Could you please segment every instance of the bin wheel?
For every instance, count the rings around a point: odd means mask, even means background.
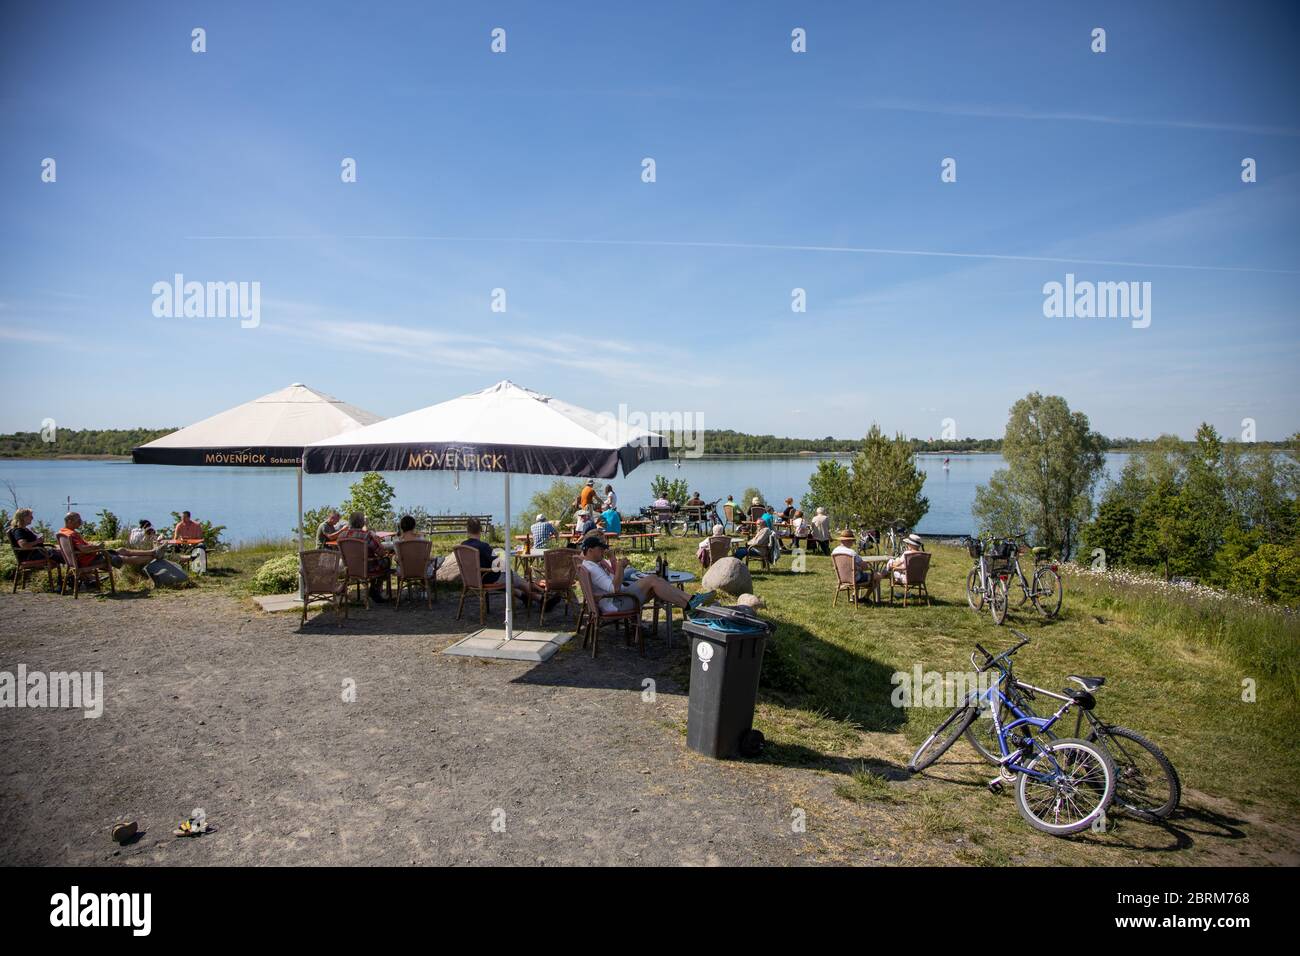
[[[742,756],[751,757],[759,755],[762,751],[765,744],[765,738],[761,731],[751,729],[742,736],[740,744],[740,752]]]

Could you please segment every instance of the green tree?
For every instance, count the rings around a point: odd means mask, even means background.
[[[563,479],[556,479],[547,489],[535,493],[532,497],[525,513],[517,516],[513,533],[518,534],[526,534],[539,513],[542,514],[560,530],[571,511],[571,505],[578,497],[585,483],[581,481],[567,481]]]
[[[1013,405],[1001,447],[1008,467],[994,473],[1002,481],[1001,490],[1014,498],[1024,520],[1023,530],[1037,543],[1069,559],[1077,543],[1079,527],[1091,517],[1092,495],[1104,467],[1104,438],[1092,430],[1085,414],[1071,411],[1065,399],[1033,392]],[[977,494],[973,513],[981,527],[991,521],[989,494],[982,498]]]
[[[864,527],[879,528],[895,520],[900,521],[908,527],[914,527],[928,511],[928,498],[921,494],[926,475],[918,468],[909,440],[900,433],[891,438],[884,435],[878,425],[873,423],[852,461],[847,504],[849,511],[858,516]]]
[[[1134,542],[1134,528],[1136,521],[1136,512],[1124,501],[1114,497],[1103,500],[1098,509],[1096,518],[1081,529],[1081,546],[1084,558],[1090,557],[1098,549],[1103,550],[1105,567],[1118,567],[1129,563],[1129,554]]]
[[[395,518],[392,505],[395,495],[395,489],[378,472],[369,472],[349,487],[349,498],[341,505],[340,512],[346,520],[353,512],[360,511],[365,515],[368,527],[373,529],[394,526]]]
[[[662,497],[675,504],[680,505],[689,499],[690,493],[686,480],[681,478],[669,480],[665,475],[656,475],[652,481],[651,486],[651,493],[654,499]]]
[[[801,497],[800,508],[810,517],[818,506],[824,507],[835,528],[848,527],[852,508],[852,475],[848,467],[833,459],[819,461],[817,471],[809,478],[809,490]]]

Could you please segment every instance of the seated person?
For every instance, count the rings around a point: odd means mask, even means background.
[[[604,497],[602,503],[602,508],[606,511],[617,508],[617,496],[612,485],[606,484],[604,491]]]
[[[824,507],[818,506],[810,524],[811,545],[825,555],[830,554],[829,541],[829,520]]]
[[[792,522],[797,510],[794,505],[792,496],[785,499],[785,507],[781,513],[783,519],[787,522]]]
[[[574,537],[579,539],[596,528],[596,523],[592,518],[590,512],[585,508],[579,510],[577,514],[577,522],[574,532]]]
[[[898,556],[890,559],[885,566],[887,572],[892,573],[894,582],[901,584],[905,583],[904,572],[906,561],[906,555],[924,551],[923,541],[913,532],[903,540],[903,552]]]
[[[173,537],[178,540],[190,541],[203,539],[204,535],[202,526],[192,519],[190,511],[183,511],[181,521],[175,526]]]
[[[398,533],[391,538],[395,564],[399,575],[403,573],[400,561],[400,552],[397,548],[398,543],[408,541],[423,541],[428,540],[426,536],[416,530],[416,521],[412,515],[404,515],[399,519]],[[425,569],[425,578],[433,578],[441,563],[440,559],[431,555]]]
[[[809,539],[811,535],[811,526],[804,516],[802,510],[796,510],[791,520],[791,534],[794,547],[803,547],[807,549]]]
[[[748,513],[750,521],[756,521],[761,520],[765,512],[765,509],[759,497],[756,496],[752,498]]]
[[[738,558],[744,558],[751,555],[770,555],[775,538],[775,533],[765,522],[759,522],[754,536],[744,545],[737,548],[734,556]]]
[[[101,543],[94,543],[86,541],[77,530],[83,523],[81,516],[75,512],[69,512],[65,517],[65,524],[58,534],[69,537],[76,557],[77,567],[82,568],[107,568],[110,563],[115,567],[122,566],[122,559],[113,551],[104,548]]]
[[[129,532],[127,540],[128,547],[119,549],[115,552],[124,564],[135,567],[142,567],[162,556],[163,546],[158,540],[158,534],[148,519],[140,519],[139,525]]]
[[[685,502],[685,507],[696,508],[700,508],[705,506],[706,502],[701,498],[700,493],[697,491],[692,493],[692,497]]]
[[[675,510],[675,505],[662,494],[652,502],[652,507],[656,510]]]
[[[127,542],[128,546],[134,549],[154,550],[157,545],[157,533],[148,519],[140,519],[138,526],[129,532]]]
[[[324,521],[319,524],[316,533],[318,548],[325,548],[333,544],[339,529],[338,525],[341,520],[341,516],[338,511],[332,510]]]
[[[503,571],[498,569],[495,551],[490,544],[482,540],[482,525],[478,518],[470,517],[466,522],[467,537],[461,544],[475,549],[479,555],[479,566],[482,572],[480,580],[484,584],[495,584],[503,578]],[[518,574],[511,574],[511,581],[514,594],[527,600],[535,597],[541,598],[540,592],[536,592],[525,576]]]
[[[349,518],[348,526],[338,532],[337,541],[360,540],[366,543],[367,566],[366,570],[368,575],[379,575],[371,578],[369,588],[371,600],[380,603],[386,603],[382,591],[382,584],[391,568],[391,560],[377,535],[366,527],[366,520],[363,512],[355,511]]]
[[[697,558],[704,568],[710,567],[712,556],[712,550],[711,546],[714,541],[723,541],[729,550],[731,541],[730,537],[725,534],[723,524],[713,524],[711,536],[702,540],[697,548]]]
[[[870,566],[870,562],[865,561],[857,552],[855,548],[856,540],[852,532],[846,529],[838,535],[839,545],[831,552],[832,556],[846,554],[854,557],[855,583],[863,587],[873,586],[883,578],[883,574],[874,571]]]
[[[544,514],[538,514],[530,529],[533,550],[542,550],[550,540],[556,537],[557,533],[555,526],[545,518]]]
[[[27,508],[19,508],[11,520],[7,533],[16,558],[20,562],[52,560],[56,563],[62,564],[62,556],[56,549],[44,543],[43,539],[28,527],[33,521],[33,512]]]
[[[610,533],[617,534],[621,534],[621,516],[619,512],[611,506],[601,513],[601,517],[604,522],[606,530]]]
[[[604,559],[605,545],[599,538],[589,537],[582,542],[583,566],[590,576],[593,592],[602,610],[609,612],[628,610],[627,602],[619,602],[609,599],[608,595],[618,592],[633,594],[643,606],[651,597],[690,611],[712,600],[714,592],[702,592],[692,597],[663,578],[655,575],[645,575],[626,588],[620,587],[621,582],[614,581],[614,571]]]
[[[770,529],[775,530],[776,522],[776,517],[772,506],[766,506],[759,520],[760,520]]]

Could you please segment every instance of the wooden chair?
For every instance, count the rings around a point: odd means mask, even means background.
[[[417,587],[423,590],[426,598],[426,606],[429,610],[436,599],[436,574],[429,574],[431,542],[427,540],[397,541],[395,551],[397,567],[396,573],[397,593],[394,609],[399,608],[403,592]]]
[[[711,536],[709,539],[709,562],[711,566],[722,558],[726,557],[730,554],[731,546],[731,540],[729,536]]]
[[[340,555],[336,549],[315,549],[300,552],[300,573],[303,585],[302,625],[306,623],[309,604],[314,600],[324,599],[335,607],[336,618],[340,627],[347,614],[346,583],[339,575],[340,567]]]
[[[63,565],[54,559],[53,554],[44,548],[28,549],[21,550],[11,543],[16,563],[14,574],[13,594],[21,587],[25,587],[32,574],[45,569],[51,590],[63,591]],[[56,589],[55,578],[56,570],[58,582]]]
[[[906,553],[902,570],[893,572],[890,576],[890,601],[893,605],[896,588],[901,590],[904,608],[906,607],[909,592],[915,591],[918,597],[924,596],[928,607],[931,603],[926,582],[931,555],[927,552],[918,551]]]
[[[74,599],[78,596],[80,583],[87,579],[93,579],[99,588],[102,574],[107,574],[111,593],[115,593],[115,584],[111,562],[106,552],[102,549],[96,554],[96,563],[85,567],[79,565],[71,537],[59,533],[57,541],[66,566],[60,589],[61,594],[65,592],[67,583],[71,581]]]
[[[565,620],[568,618],[570,605],[575,603],[576,572],[578,562],[573,561],[573,553],[564,548],[552,548],[545,553],[543,577],[533,582],[535,588],[542,593],[542,604],[538,623],[544,623],[546,600],[552,595],[563,598],[565,608]]]
[[[765,571],[770,569],[771,565],[771,546],[755,549],[746,544],[746,553],[743,559],[748,570],[751,561],[756,560],[760,562],[761,569]]]
[[[737,506],[733,504],[723,504],[724,531],[737,525]]]
[[[369,585],[373,581],[382,581],[386,583],[388,592],[391,598],[391,571],[382,566],[371,571],[369,549],[366,538],[340,537],[337,544],[344,568],[344,590],[355,584],[358,590],[358,599],[364,599],[365,608],[370,609]]]
[[[635,594],[619,591],[602,596],[602,600],[612,600],[623,608],[612,611],[603,610],[595,596],[588,570],[581,566],[576,569],[586,608],[586,627],[583,639],[583,647],[590,641],[593,659],[597,654],[600,627],[622,624],[625,629],[631,624],[641,655],[645,652],[644,639],[641,629],[642,604]],[[615,564],[615,582],[620,578],[621,568]]]
[[[494,583],[485,583],[482,579],[482,570],[479,564],[480,557],[477,549],[468,545],[458,545],[454,549],[462,585],[462,590],[456,619],[461,619],[465,600],[470,591],[477,592],[480,610],[480,625],[485,624],[489,593],[505,591],[504,577]]]
[[[861,604],[860,592],[865,589],[870,593],[875,593],[879,600],[879,586],[857,581],[857,572],[855,559],[853,555],[843,554],[833,554],[832,559],[836,574],[837,585],[833,600],[833,606],[837,603],[840,592],[849,591],[851,604]]]

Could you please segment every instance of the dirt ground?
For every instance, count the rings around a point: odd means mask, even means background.
[[[653,642],[645,660],[617,640],[594,661],[572,644],[545,665],[479,661],[436,654],[466,630],[446,599],[439,610],[355,610],[345,628],[314,618],[300,634],[297,614],[263,614],[229,598],[185,594],[153,599],[109,600],[22,594],[0,598],[0,669],[103,671],[105,712],[92,720],[73,710],[0,709],[0,862],[7,864],[177,863],[232,864],[770,864],[796,861],[805,850],[779,797],[734,767],[690,754],[674,724],[685,720],[685,699],[678,689],[658,685],[653,703],[643,700],[642,681],[665,668],[662,642]],[[200,839],[175,840],[170,831],[197,806],[219,830]],[[118,818],[136,819],[147,832],[134,845],[118,849],[106,836]],[[346,679],[355,680],[356,702],[342,700]]]
[[[437,654],[468,630],[445,597],[432,613],[422,608],[354,610],[345,628],[316,614],[303,630],[296,614],[265,614],[229,596],[184,592],[165,596],[73,599],[44,594],[0,595],[0,670],[104,672],[104,715],[89,720],[78,710],[0,708],[0,864],[641,864],[962,863],[966,835],[952,827],[916,828],[915,811],[836,796],[847,775],[769,762],[717,762],[685,748],[686,697],[669,675],[685,644],[679,634],[672,652],[654,638],[645,658],[611,638],[594,661],[573,642],[545,664],[482,661]],[[1241,854],[1243,830],[1201,814],[1195,839],[1220,838],[1234,853],[1213,862],[1278,862]],[[217,831],[198,839],[175,839],[170,832],[195,807],[202,807]],[[118,819],[137,820],[145,834],[130,846],[117,847],[107,835]],[[900,738],[871,744],[894,769],[907,746]],[[1140,850],[1177,850],[1182,838],[1155,833]],[[899,788],[938,786],[898,774]],[[346,681],[355,681],[355,702],[343,700]],[[642,694],[645,679],[655,680],[653,701]],[[974,768],[965,782],[977,787],[982,768]]]

